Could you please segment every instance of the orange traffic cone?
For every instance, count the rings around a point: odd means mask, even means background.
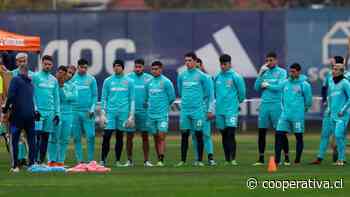
[[[277,166],[276,165],[274,156],[271,156],[269,160],[268,167],[268,172],[276,172],[277,170]]]

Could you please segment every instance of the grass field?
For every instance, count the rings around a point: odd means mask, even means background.
[[[299,166],[280,167],[276,173],[267,173],[267,166],[255,167],[251,165],[256,161],[257,155],[256,135],[238,134],[238,148],[237,159],[240,165],[235,167],[223,165],[223,153],[219,136],[214,136],[215,146],[215,156],[218,163],[217,167],[194,167],[190,166],[179,168],[173,167],[180,157],[180,146],[178,137],[168,137],[167,142],[166,167],[162,168],[146,168],[142,166],[143,161],[140,138],[135,139],[134,154],[136,164],[135,168],[118,168],[112,167],[112,172],[107,174],[69,174],[61,173],[39,174],[32,174],[22,171],[16,175],[8,172],[9,168],[8,155],[2,141],[0,148],[0,196],[24,196],[28,197],[33,196],[82,196],[150,196],[154,197],[191,196],[198,196],[202,197],[209,196],[288,196],[349,196],[350,192],[350,165],[342,167],[336,167],[331,165],[329,153],[325,162],[319,166],[309,166],[308,162],[315,158],[319,142],[319,135],[306,135],[305,140],[305,146],[303,158],[303,163]],[[284,180],[302,179],[335,180],[343,178],[343,189],[291,189],[284,191],[280,189],[265,189],[260,185],[263,180],[277,179]],[[247,189],[246,182],[249,177],[254,177],[261,183],[253,190]],[[72,144],[69,149],[68,165],[74,165],[73,150]],[[273,139],[270,135],[268,141],[267,155],[272,155]],[[290,139],[291,154],[293,160],[295,143],[292,135]],[[100,136],[96,143],[96,160],[100,155]],[[114,151],[109,154],[109,163],[111,168],[114,158]],[[152,161],[155,161],[155,153],[152,145],[151,154]],[[189,152],[189,162],[193,159],[192,146]]]

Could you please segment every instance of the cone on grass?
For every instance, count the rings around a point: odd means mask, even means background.
[[[269,160],[268,167],[268,172],[276,172],[277,170],[277,165],[276,165],[274,156],[271,156]]]

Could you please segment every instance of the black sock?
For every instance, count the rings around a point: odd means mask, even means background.
[[[333,162],[336,162],[338,159],[338,152],[336,146],[333,148],[332,158]]]
[[[105,162],[109,152],[110,148],[110,141],[113,131],[114,130],[104,130],[103,137],[102,147],[101,152],[102,150],[101,155],[101,161],[104,161]]]
[[[283,135],[285,135],[285,133],[281,131],[276,131],[275,136],[275,163],[278,164],[279,164],[281,156],[281,154],[283,143]]]
[[[213,154],[208,154],[208,160],[213,160],[214,158],[213,159]]]
[[[164,155],[162,154],[160,154],[158,158],[159,161],[163,162],[164,160]]]
[[[226,127],[224,130],[221,130],[222,138],[222,143],[224,151],[225,159],[226,161],[230,161],[230,155],[228,141],[228,131]]]
[[[296,154],[295,163],[300,163],[301,157],[303,150],[304,145],[303,138],[303,133],[295,133],[296,141]]]
[[[197,147],[198,157],[198,161],[202,161],[203,159],[203,151],[204,147],[203,136],[203,132],[201,131],[195,131],[195,133],[197,141]]]
[[[283,148],[282,148],[284,152],[285,158],[285,162],[289,162],[290,161],[289,158],[289,143],[287,134],[284,134],[283,139]]]
[[[259,162],[265,163],[264,162],[264,155],[266,143],[266,137],[267,129],[265,128],[259,128],[258,141],[259,158]]]
[[[181,135],[181,161],[186,162],[187,156],[188,147],[189,133],[190,133],[189,130],[185,130],[187,131],[183,131]]]
[[[228,130],[229,141],[230,147],[230,152],[231,160],[235,160],[236,158],[236,145],[235,130],[237,128],[233,127],[229,127],[227,128]]]
[[[117,129],[116,136],[115,152],[116,161],[120,161],[121,156],[123,148],[123,132],[118,130]]]
[[[42,163],[46,162],[45,161],[47,151],[48,143],[49,134],[48,132],[44,132],[40,134],[40,161],[38,162]]]

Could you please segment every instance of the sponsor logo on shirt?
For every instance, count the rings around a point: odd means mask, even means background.
[[[279,78],[279,73],[278,72],[274,72],[272,75],[272,76],[277,78],[278,76]]]
[[[231,87],[233,83],[234,82],[230,79],[226,81],[226,83],[227,87]]]
[[[340,95],[342,93],[339,91],[336,91],[332,92],[331,96],[333,97],[336,96]]]
[[[276,79],[266,79],[263,81],[271,83],[279,81]]]
[[[54,84],[52,83],[43,82],[39,83],[38,87],[45,88],[51,88],[49,89],[54,88]]]
[[[138,89],[144,89],[145,86],[143,85],[135,85],[135,88]]]
[[[159,88],[153,88],[149,90],[151,94],[159,93],[163,91],[163,89]]]
[[[122,87],[114,87],[110,89],[112,90],[110,91],[115,91],[119,92],[123,91],[127,91],[129,89]]]
[[[294,87],[293,85],[293,92],[297,93],[301,92],[301,89],[299,85],[295,85]]]
[[[75,87],[79,90],[89,89],[89,86],[79,85],[78,85]]]
[[[194,86],[198,85],[198,82],[188,81],[184,81],[183,84],[183,86],[188,87]]]

